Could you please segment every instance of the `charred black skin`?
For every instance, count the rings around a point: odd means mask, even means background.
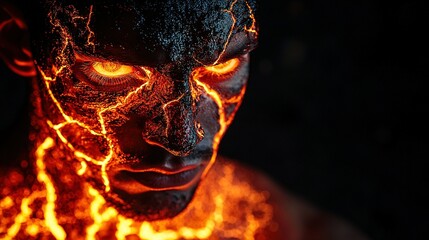
[[[118,62],[123,64],[145,66],[155,70],[160,76],[159,81],[153,85],[152,93],[147,96],[142,95],[141,99],[155,99],[150,101],[142,101],[139,106],[120,113],[128,117],[120,124],[111,123],[110,133],[117,139],[117,143],[123,151],[123,159],[143,159],[153,164],[164,159],[175,159],[179,162],[194,158],[203,158],[207,162],[213,150],[210,145],[214,135],[219,130],[218,117],[215,103],[199,102],[192,98],[190,78],[193,70],[199,67],[223,61],[246,54],[256,47],[256,37],[245,30],[253,24],[249,11],[250,7],[255,14],[256,4],[253,0],[224,1],[202,0],[193,1],[175,0],[160,0],[143,1],[132,0],[120,1],[94,1],[66,0],[64,1],[32,1],[26,2],[28,12],[25,13],[29,27],[32,50],[35,63],[42,69],[49,69],[53,66],[59,67],[65,64],[72,68],[75,58],[73,53],[78,52],[87,56]],[[153,220],[173,217],[182,211],[192,199],[197,184],[184,190],[148,192],[138,195],[129,194],[120,190],[114,190],[105,196],[121,213],[129,217],[145,220]],[[75,84],[73,94],[81,96],[74,101],[102,101],[100,97],[108,95],[113,99],[126,93],[117,92],[105,93]],[[78,82],[71,72],[68,77],[60,77],[52,88],[60,100],[68,101],[74,97],[62,98],[70,89],[72,84]],[[43,89],[40,93],[45,104],[44,112],[55,112],[47,94]],[[245,85],[245,80],[237,80],[236,87],[223,90],[233,96]],[[162,108],[164,104],[176,99],[180,99],[175,105],[166,110]],[[202,106],[213,110],[205,117],[199,110]],[[64,48],[64,29],[72,43]],[[96,187],[100,185],[100,179],[88,179]],[[88,17],[92,9],[90,23],[76,17]],[[163,113],[167,115],[171,122],[159,117]],[[162,148],[147,142],[157,142]],[[41,80],[39,82],[40,89],[44,88]],[[168,135],[163,134],[168,126]],[[58,58],[59,51],[64,55]],[[207,123],[199,126],[200,121]],[[56,118],[47,114],[47,118]],[[88,116],[82,115],[91,118],[88,110]]]

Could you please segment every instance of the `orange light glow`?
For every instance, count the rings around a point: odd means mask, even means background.
[[[109,77],[118,77],[129,74],[133,72],[133,67],[125,65],[118,64],[113,62],[94,62],[92,65],[93,69],[99,74]]]
[[[221,63],[211,66],[206,66],[205,69],[210,72],[221,75],[224,74],[226,74],[232,72],[238,67],[240,62],[238,58],[234,58],[222,63]]]

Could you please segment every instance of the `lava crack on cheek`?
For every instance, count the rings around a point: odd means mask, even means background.
[[[86,129],[81,129],[78,125],[74,124],[68,124],[61,129],[62,134],[74,148],[76,150],[84,153],[90,157],[94,159],[102,159],[109,154],[110,149],[109,144],[105,137],[101,135],[95,135]]]

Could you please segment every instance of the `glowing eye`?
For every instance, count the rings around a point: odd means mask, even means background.
[[[205,67],[205,69],[209,71],[220,75],[232,72],[233,71],[239,66],[240,61],[238,58],[234,58],[227,61],[216,65]]]
[[[93,62],[92,66],[95,71],[101,75],[108,77],[117,77],[129,74],[133,72],[133,67],[125,65],[118,64],[113,62]]]

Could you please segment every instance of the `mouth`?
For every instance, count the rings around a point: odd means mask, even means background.
[[[200,164],[198,165],[192,165],[175,169],[171,169],[155,167],[144,169],[122,169],[113,173],[112,186],[117,189],[124,191],[130,194],[136,194],[151,191],[180,190],[184,190],[196,184],[201,177],[204,167]]]
[[[132,195],[141,194],[147,192],[174,191],[183,191],[188,190],[196,186],[199,182],[205,170],[209,165],[210,160],[212,156],[212,150],[203,146],[195,149],[192,153],[187,156],[176,156],[169,153],[160,148],[151,146],[151,148],[146,150],[145,155],[119,155],[108,168],[107,172],[111,187],[114,192],[120,195]]]

